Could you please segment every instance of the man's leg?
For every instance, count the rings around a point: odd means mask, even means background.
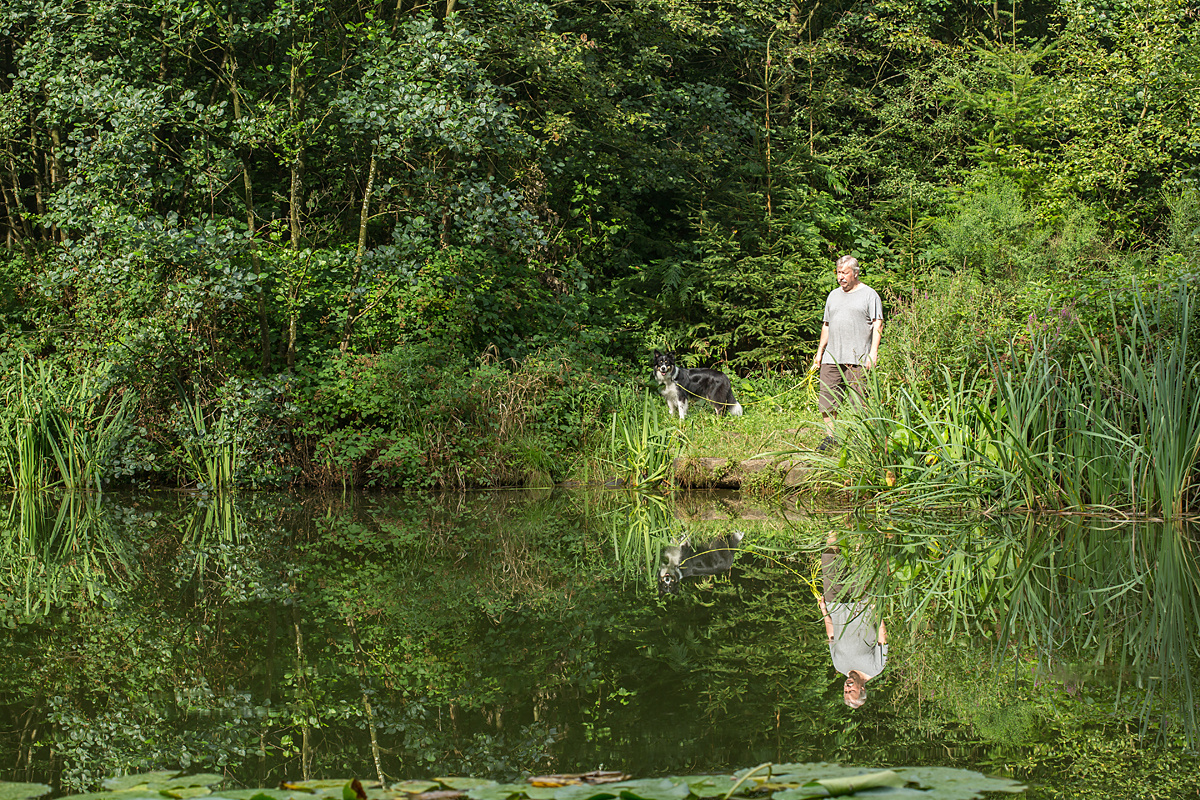
[[[843,374],[840,365],[830,364],[821,364],[819,376],[821,388],[818,400],[819,409],[829,437],[833,436],[837,409],[844,397],[845,391]]]

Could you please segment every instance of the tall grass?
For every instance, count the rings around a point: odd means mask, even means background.
[[[664,405],[651,393],[642,393],[640,400],[622,402],[611,417],[606,461],[615,469],[617,476],[624,485],[638,487],[657,486],[668,478],[672,465],[682,446],[684,433],[672,421]]]
[[[0,451],[9,484],[18,489],[66,488],[99,490],[112,452],[131,423],[136,400],[128,393],[117,395],[101,389],[96,378],[87,374],[62,380],[45,361],[30,367],[22,362],[15,380],[4,393],[4,405],[0,413]]]
[[[206,412],[202,401],[197,398],[188,398],[181,393],[180,404],[187,427],[181,439],[182,462],[186,478],[199,486],[212,490],[228,489],[234,486],[241,464],[242,456],[236,424],[231,421],[232,414],[217,412]]]
[[[941,384],[924,397],[905,386],[877,386],[864,412],[844,418],[845,450],[835,459],[817,460],[832,485],[849,486],[876,502],[920,506],[959,505],[995,509],[1103,509],[1176,519],[1197,510],[1196,478],[1200,460],[1200,364],[1188,347],[1193,306],[1190,287],[1184,283],[1170,290],[1134,294],[1131,319],[1119,319],[1113,305],[1114,339],[1088,335],[1088,351],[1072,363],[1062,363],[1042,344],[991,352],[988,369],[970,375],[943,373]]]

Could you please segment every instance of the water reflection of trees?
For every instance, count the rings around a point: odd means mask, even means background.
[[[1118,697],[1136,698],[1143,723],[1182,726],[1191,742],[1197,739],[1195,682],[1200,631],[1200,573],[1197,568],[1195,526],[1181,523],[1100,520],[1084,517],[1032,516],[979,520],[888,517],[860,524],[864,551],[880,557],[860,559],[861,577],[889,602],[893,616],[907,622],[912,632],[934,626],[944,639],[965,636],[995,642],[995,654],[1028,654],[1047,672],[1087,673],[1114,683]]]
[[[0,545],[0,588],[13,628],[0,633],[7,658],[0,665],[0,749],[76,788],[118,768],[222,764],[258,786],[285,777],[382,771],[390,778],[425,775],[428,770],[510,777],[527,769],[595,768],[598,760],[625,768],[683,772],[764,761],[895,758],[901,726],[885,704],[851,714],[842,705],[804,568],[836,521],[824,516],[806,527],[770,520],[680,523],[674,500],[650,496],[500,493],[470,497],[296,497],[281,495],[96,498],[46,495],[11,503]],[[1043,654],[1050,666],[1100,652],[1117,676],[1162,684],[1143,664],[1173,656],[1195,633],[1193,544],[1180,531],[1172,544],[1147,525],[1094,530],[1079,523],[1011,520],[998,523],[892,518],[853,525],[846,543],[861,542],[861,565],[889,611],[888,624],[976,641],[986,636],[1012,651]],[[700,527],[708,534],[742,526],[751,532],[749,549],[737,557],[735,578],[690,584],[679,597],[658,598],[652,586],[658,547]],[[1160,630],[1180,625],[1178,636],[1154,639],[1143,663],[1133,657],[1141,640],[1120,631]],[[1142,613],[1168,585],[1192,598],[1155,616]],[[1162,567],[1173,558],[1193,569],[1170,578]],[[1174,668],[1173,697],[1191,677]],[[1058,623],[1074,614],[1082,621],[1066,630]],[[956,741],[946,728],[936,746]]]

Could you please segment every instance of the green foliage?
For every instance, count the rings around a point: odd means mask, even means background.
[[[1037,224],[1036,215],[1029,209],[1016,185],[1002,181],[991,183],[965,198],[961,209],[938,226],[940,247],[936,257],[956,269],[971,271],[986,281],[1021,279],[1031,271],[1048,266],[1045,249],[1051,234]]]
[[[571,358],[562,352],[540,352],[506,364],[489,357],[473,361],[439,343],[398,348],[382,356],[353,356],[329,361],[303,379],[297,404],[308,463],[301,465],[315,482],[381,486],[463,487],[565,479],[573,465],[571,459],[588,450],[600,433],[607,408],[612,401],[601,364]]]

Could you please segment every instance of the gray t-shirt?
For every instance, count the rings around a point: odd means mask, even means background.
[[[827,345],[822,358],[823,364],[861,364],[864,358],[870,354],[872,339],[872,321],[883,319],[882,302],[876,291],[861,282],[854,291],[846,292],[839,287],[830,292],[826,300],[823,322],[829,326]]]
[[[829,614],[833,624],[833,641],[829,643],[831,656],[835,669],[843,675],[848,675],[851,670],[856,670],[869,677],[875,677],[884,669],[887,659],[887,646],[877,642],[877,628],[870,607],[864,603],[846,603],[836,602],[828,605]]]

